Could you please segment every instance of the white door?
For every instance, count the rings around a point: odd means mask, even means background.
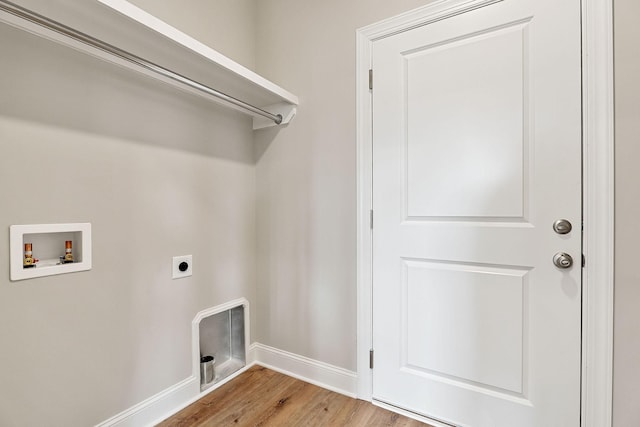
[[[373,399],[455,425],[482,427],[576,427],[580,425],[581,321],[581,101],[580,0],[504,0],[373,42],[373,344],[374,350]],[[563,252],[573,257],[573,267],[562,269],[553,264],[554,254]],[[554,231],[553,223],[566,218],[574,227],[567,235]]]

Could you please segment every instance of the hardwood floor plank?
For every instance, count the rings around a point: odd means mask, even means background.
[[[259,366],[254,366],[233,380],[217,389],[158,425],[160,427],[250,426],[255,427],[286,426],[307,426],[311,427],[336,426],[357,427],[361,426],[428,427],[430,426],[375,406],[368,402],[351,398],[287,376]]]

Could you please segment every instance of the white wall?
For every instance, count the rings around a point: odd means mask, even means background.
[[[255,338],[261,343],[355,371],[356,367],[356,178],[355,33],[358,28],[428,3],[424,0],[382,1],[359,0],[341,1],[257,0],[256,70],[299,96],[301,101],[298,115],[285,131],[277,134],[272,130],[259,131],[256,135],[258,242],[257,304]]]
[[[638,190],[640,153],[639,137],[640,133],[640,83],[637,78],[640,74],[640,30],[637,21],[640,16],[640,3],[636,0],[615,0],[615,77],[616,187],[615,301],[614,368],[614,427],[640,426],[640,408],[638,394],[640,379],[640,370],[638,366],[640,359],[640,271],[637,266],[640,236],[640,194]]]
[[[250,119],[133,73],[1,24],[0,29],[0,232],[0,358],[0,426],[92,426],[191,376],[191,321],[200,310],[243,296],[254,302],[255,200],[255,173]],[[14,224],[85,222],[93,223],[93,267],[92,271],[13,282],[9,282],[9,225]],[[193,253],[194,277],[171,281],[171,256]],[[238,47],[238,56],[253,57],[252,45]]]

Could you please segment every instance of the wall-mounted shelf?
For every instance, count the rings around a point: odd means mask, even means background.
[[[42,16],[27,16],[16,9],[16,5],[5,0],[0,0],[0,21],[107,61],[139,72],[176,87],[254,116],[253,129],[259,129],[277,124],[273,120],[265,118],[240,106],[212,95],[198,86],[221,92],[232,98],[254,106],[271,114],[283,116],[280,124],[289,123],[295,115],[298,100],[296,96],[191,37],[144,11],[125,0],[87,0],[83,1],[61,0],[53,2],[49,0],[22,0],[19,7]],[[159,67],[141,66],[139,61],[133,60],[127,55],[114,54],[111,47]],[[160,73],[155,68],[172,71],[173,76]],[[53,29],[50,21],[64,26]],[[99,40],[98,46],[92,40]],[[78,31],[83,36],[77,37]]]
[[[91,269],[92,262],[91,255],[91,223],[75,223],[67,224],[10,225],[10,279],[14,281],[38,277],[82,271]],[[32,245],[33,258],[38,259],[34,266],[25,267],[24,263],[26,242]],[[65,244],[68,240],[72,242],[72,248],[73,262],[64,263],[60,257],[65,255]]]

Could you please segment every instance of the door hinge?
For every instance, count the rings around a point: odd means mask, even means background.
[[[369,69],[369,89],[372,90],[373,88],[373,70],[371,69]]]
[[[582,267],[584,268],[586,265],[586,259],[583,253],[582,256]]]
[[[373,229],[373,219],[374,213],[373,215],[373,210],[370,210],[370,229]]]
[[[373,369],[374,365],[374,351],[375,350],[371,349],[369,355],[370,369]]]

